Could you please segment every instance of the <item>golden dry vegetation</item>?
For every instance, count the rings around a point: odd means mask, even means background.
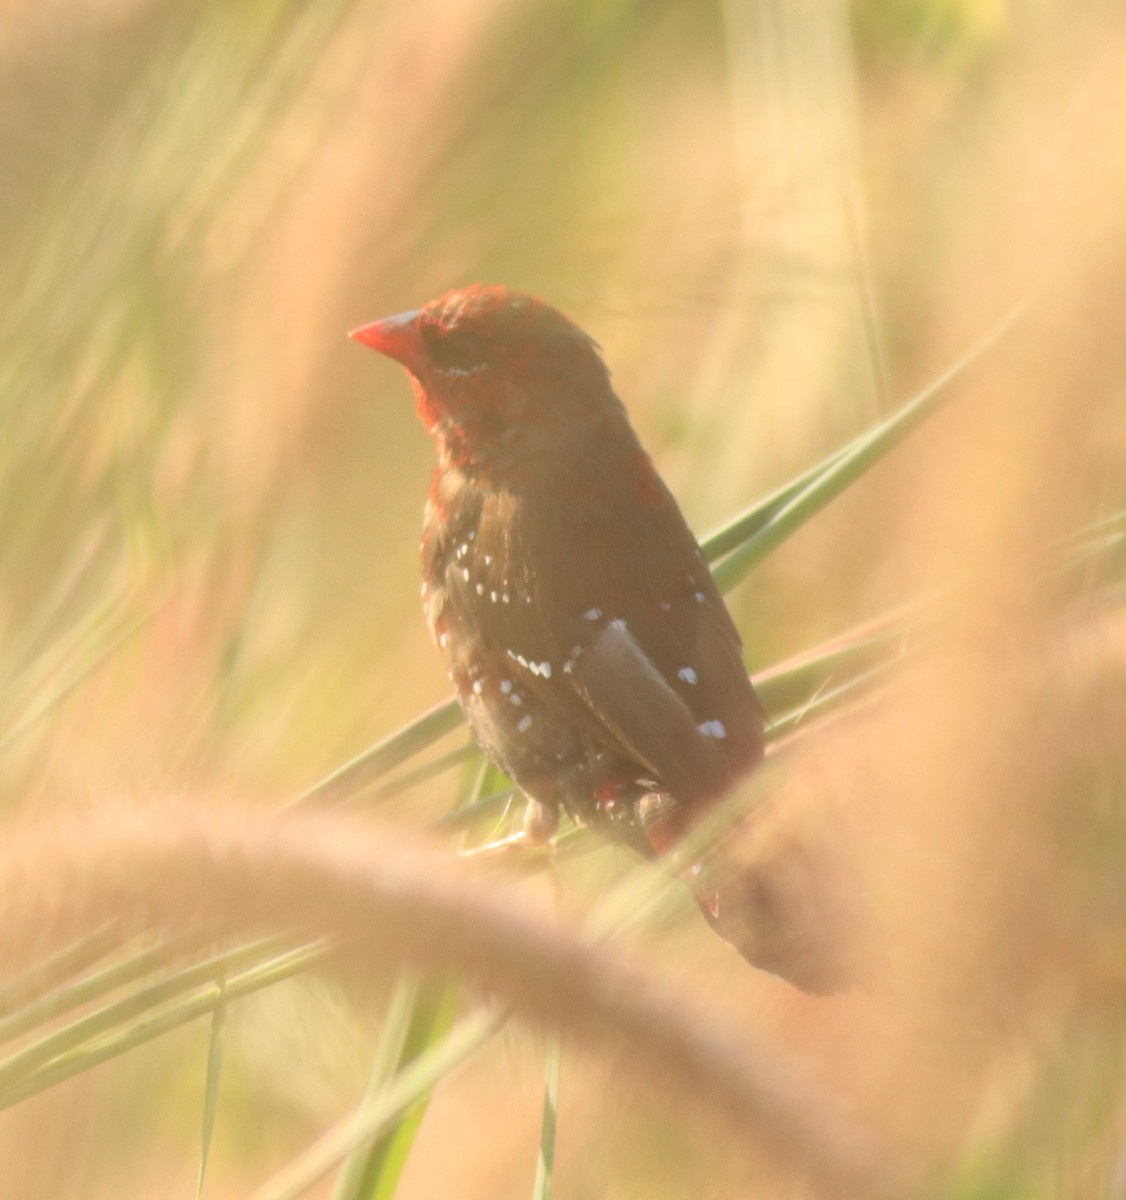
[[[557,1200],[745,1196],[1117,1197],[1126,1177],[1126,872],[1126,136],[1126,10],[1113,2],[673,0],[325,0],[321,3],[17,0],[0,8],[0,261],[7,286],[0,319],[0,784],[7,830],[0,851],[0,1196],[50,1200],[193,1196],[203,1155],[202,1197],[531,1197],[548,1060],[562,1031],[557,1150],[549,1181]],[[812,946],[862,968],[864,988],[822,999],[749,967],[715,938],[663,876],[580,833],[520,877],[453,861],[458,839],[437,822],[460,800],[499,787],[467,756],[389,796],[352,776],[281,818],[277,810],[447,695],[417,608],[417,528],[432,455],[399,372],[344,340],[345,329],[480,278],[544,295],[597,337],[640,432],[697,531],[708,532],[878,422],[991,337],[946,387],[950,403],[758,564],[730,600],[780,732],[771,766],[732,801],[731,846],[772,871]],[[413,1143],[402,1097],[369,1088],[366,1114],[385,1101],[404,1166],[341,1151],[302,1176],[320,1135],[346,1131],[373,1069],[391,1075],[412,1013],[411,1042],[449,1056]],[[393,764],[399,773],[466,745],[452,730]],[[499,831],[495,808],[470,837]],[[807,673],[773,670],[806,654]]]

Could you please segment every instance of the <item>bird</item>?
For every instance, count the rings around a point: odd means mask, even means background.
[[[470,729],[485,754],[528,797],[530,836],[549,836],[560,811],[651,858],[673,856],[685,833],[764,758],[765,713],[746,671],[741,637],[680,508],[635,434],[596,341],[543,299],[504,287],[476,284],[445,293],[422,307],[361,326],[349,336],[401,364],[409,375],[419,417],[436,445],[437,461],[425,508],[421,545],[423,608]],[[700,910],[721,935],[730,927],[723,891],[705,882],[695,862],[677,868],[692,883]]]

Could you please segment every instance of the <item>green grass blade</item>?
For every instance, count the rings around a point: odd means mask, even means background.
[[[849,705],[853,705],[868,695],[876,683],[885,679],[897,660],[893,658],[852,676],[833,686],[825,686],[804,702],[774,717],[767,731],[767,744],[779,741],[795,733],[798,729]]]
[[[508,787],[485,796],[480,799],[433,821],[429,826],[430,830],[446,832],[463,832],[473,829],[483,820],[496,820],[502,815],[506,807],[510,806],[519,796],[518,788]]]
[[[375,783],[384,775],[422,751],[460,725],[464,719],[456,700],[452,698],[433,708],[401,729],[378,742],[341,766],[297,797],[292,805],[330,805],[356,796]]]
[[[448,1035],[453,1025],[461,990],[457,983],[431,984],[419,986],[409,985],[407,1004],[398,1012],[393,1004],[364,1103],[371,1101],[389,1086],[395,1075]],[[350,1155],[333,1194],[333,1200],[384,1200],[394,1194],[426,1108],[426,1096],[424,1092],[382,1136]]]
[[[4,751],[50,714],[105,664],[117,650],[149,625],[160,609],[155,607],[123,624],[122,628],[110,636],[105,644],[92,650],[86,649],[83,661],[71,667],[62,679],[55,682],[44,696],[37,698],[24,714],[0,738],[0,752]]]
[[[112,920],[36,963],[0,988],[0,1013],[8,1014],[4,1023],[21,1019],[23,1008],[31,998],[40,995],[65,979],[81,971],[104,957],[119,946],[121,941],[120,921]]]
[[[561,1050],[559,1036],[553,1036],[549,1044],[546,1068],[545,1093],[541,1127],[540,1148],[532,1194],[533,1200],[550,1200],[553,1185],[558,1105]]]
[[[769,522],[773,515],[811,484],[820,478],[849,452],[851,445],[846,445],[833,452],[820,462],[759,500],[701,541],[701,547],[708,562],[714,562],[743,545]]]
[[[196,930],[182,936],[147,947],[88,975],[24,1003],[0,1021],[0,1043],[13,1040],[39,1025],[55,1021],[66,1013],[90,1003],[102,996],[131,984],[165,966],[176,955],[195,950],[215,937],[213,930]],[[79,959],[66,973],[76,975],[87,964]],[[271,937],[266,944],[266,948],[275,948],[288,943]],[[112,943],[115,948],[119,942],[117,927],[112,925]]]
[[[440,1082],[478,1050],[506,1022],[507,1014],[479,1012],[465,1018],[442,1040],[430,1046],[407,1066],[390,1084],[363,1102],[358,1110],[338,1123],[252,1195],[251,1200],[295,1200],[310,1190],[359,1147],[385,1133],[395,1122],[400,1120]]]
[[[221,1003],[212,1011],[208,1048],[201,1139],[200,1158],[196,1194],[197,1200],[202,1196],[209,1152],[214,1130],[221,1076],[227,1011],[225,978],[221,974],[217,981],[217,988]]]
[[[820,467],[806,473],[804,486],[788,485],[740,518],[744,539],[713,571],[717,583],[724,592],[737,584],[753,568],[811,518],[856,481],[900,443],[948,399],[950,386],[1012,330],[1028,307],[1024,303],[1013,310],[934,381],[884,422],[857,438],[842,451],[826,460]],[[731,525],[708,542],[729,545],[734,537]]]
[[[371,789],[364,798],[369,802],[374,803],[397,795],[469,761],[481,752],[474,741],[466,745],[402,773],[394,778]]]
[[[457,1009],[461,986],[455,981],[431,982],[416,986],[413,981],[400,986],[388,1015],[365,1101],[372,1100],[396,1075],[409,1067],[422,1053],[435,1046],[450,1032]],[[380,1136],[367,1144],[358,1145],[350,1155],[334,1191],[334,1200],[384,1200],[394,1194],[425,1111],[427,1099],[422,1097]],[[455,812],[475,805],[498,773],[484,760],[463,789]]]
[[[225,996],[230,1000],[307,968],[328,952],[322,941],[273,957],[265,965],[254,961],[262,955],[261,945],[239,948],[177,973],[87,1015],[8,1056],[0,1064],[0,1107],[7,1106],[64,1078],[68,1078],[175,1027],[213,1011],[222,1002],[217,988],[212,982],[219,973],[254,964],[228,979]],[[203,992],[182,996],[204,982],[211,983]]]

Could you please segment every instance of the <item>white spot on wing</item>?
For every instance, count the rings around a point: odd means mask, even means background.
[[[521,733],[526,732],[528,728],[530,728],[533,722],[532,716],[529,714],[525,714],[517,724],[516,728]]]
[[[512,681],[505,679],[500,682],[499,687],[502,694],[507,694],[511,692],[513,687]]]
[[[726,736],[726,729],[723,723],[718,720],[714,719],[701,723],[698,727],[700,732],[706,736],[718,740],[723,740]]]
[[[706,599],[705,593],[701,591],[697,591],[694,597],[697,603],[703,603]]]
[[[608,623],[610,628],[623,632],[628,630],[627,622],[622,618],[615,618]]]
[[[596,607],[594,607],[587,610],[583,615],[586,620],[591,621],[598,620],[602,615],[602,610]]]
[[[680,679],[691,685],[697,684],[697,675],[693,668],[687,666],[679,669],[677,674]]]
[[[477,679],[472,682],[472,690],[475,695],[481,695],[484,686],[482,680]]]

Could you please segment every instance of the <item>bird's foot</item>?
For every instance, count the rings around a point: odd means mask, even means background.
[[[540,863],[553,858],[555,850],[553,839],[558,825],[558,814],[555,808],[528,798],[521,826],[506,835],[483,844],[463,850],[461,856],[467,858]]]

